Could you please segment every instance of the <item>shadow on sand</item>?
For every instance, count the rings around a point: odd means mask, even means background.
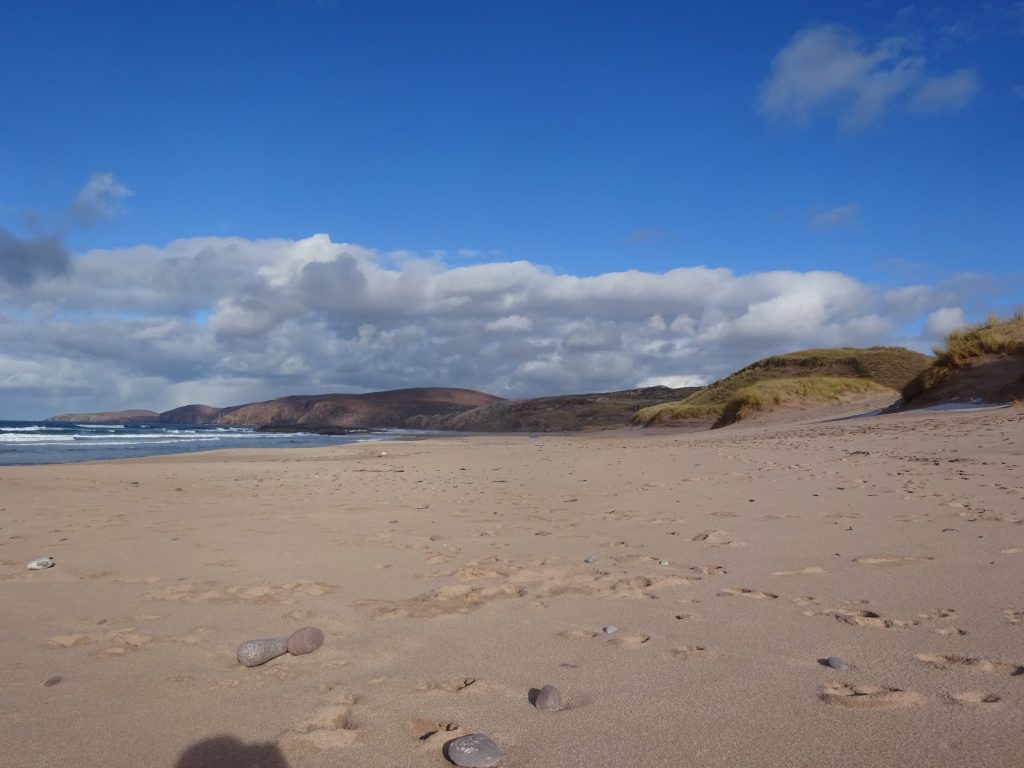
[[[288,764],[277,745],[272,742],[246,744],[231,736],[219,736],[197,742],[186,749],[177,762],[174,768],[288,768]]]

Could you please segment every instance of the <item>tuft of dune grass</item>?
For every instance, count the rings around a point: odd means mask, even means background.
[[[934,348],[935,358],[932,364],[904,386],[901,392],[904,404],[935,388],[956,371],[972,361],[986,355],[1013,355],[1024,354],[1024,310],[1017,310],[1009,320],[1002,321],[994,314],[990,314],[985,322],[952,331],[947,337],[942,347]]]

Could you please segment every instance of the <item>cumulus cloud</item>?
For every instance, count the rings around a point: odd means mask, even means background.
[[[860,207],[856,204],[846,204],[816,214],[810,218],[809,224],[812,229],[821,231],[853,227],[859,222],[860,214]]]
[[[69,207],[72,216],[81,225],[88,226],[103,220],[113,218],[122,211],[124,199],[132,195],[131,191],[110,172],[98,172],[93,174],[76,195]]]
[[[938,341],[945,338],[950,332],[967,324],[965,313],[961,307],[942,307],[929,313],[924,328],[924,335],[928,338]]]
[[[41,236],[25,239],[20,238],[0,226],[0,278],[15,286],[24,287],[40,277],[65,275],[70,267],[70,253],[58,238],[51,236]]]
[[[771,76],[762,84],[758,107],[769,118],[807,125],[822,111],[838,112],[841,127],[848,129],[858,129],[876,120],[896,101],[909,99],[917,109],[954,109],[967,105],[977,88],[977,75],[971,70],[961,70],[947,77],[925,77],[926,60],[907,38],[893,36],[871,45],[846,28],[834,25],[820,25],[803,29],[776,55],[771,64]]]
[[[710,383],[707,377],[696,375],[690,375],[688,376],[656,376],[643,379],[638,383],[637,387],[646,387],[663,386],[672,388],[695,387],[703,386]]]
[[[175,241],[160,249],[151,246],[91,251],[75,256],[75,269],[66,274],[39,271],[29,283],[0,282],[0,398],[7,417],[45,416],[54,411],[106,409],[125,406],[164,409],[191,402],[226,405],[296,393],[360,391],[416,386],[464,386],[513,397],[632,388],[642,383],[704,383],[768,354],[815,346],[891,343],[902,328],[963,299],[956,292],[923,285],[883,290],[839,273],[776,271],[739,275],[725,268],[684,267],[657,274],[634,270],[588,276],[560,274],[526,261],[450,266],[433,257],[385,253],[318,235],[298,241],[197,238]]]
[[[532,330],[533,324],[530,318],[522,315],[515,314],[501,317],[489,322],[484,325],[484,330],[491,332],[526,332]]]

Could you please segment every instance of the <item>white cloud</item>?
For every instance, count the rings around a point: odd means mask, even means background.
[[[645,378],[636,385],[641,388],[647,387],[662,386],[673,388],[694,387],[704,386],[709,383],[709,378],[702,376],[691,375],[687,376],[658,376]]]
[[[964,311],[959,307],[942,307],[929,313],[924,328],[924,334],[926,338],[932,339],[937,342],[945,338],[952,330],[962,327],[967,323]]]
[[[484,325],[484,330],[491,332],[526,332],[532,330],[533,325],[531,319],[522,315],[514,314],[501,317]]]
[[[109,172],[98,172],[93,174],[77,194],[70,204],[71,213],[80,224],[89,225],[105,219],[113,218],[122,211],[122,201],[133,193]]]
[[[867,43],[846,28],[833,25],[820,25],[801,30],[774,58],[771,65],[771,76],[762,85],[758,107],[768,117],[807,126],[821,111],[838,112],[840,125],[846,129],[858,129],[880,118],[889,107],[918,88],[910,103],[922,109],[955,109],[965,105],[977,89],[977,75],[971,70],[961,70],[950,76],[925,79],[926,60],[905,37],[888,37],[874,44]]]
[[[809,224],[812,229],[821,230],[829,230],[854,227],[859,221],[860,215],[860,206],[851,203],[833,208],[819,213],[811,217]]]
[[[910,105],[913,109],[923,112],[950,111],[962,109],[973,99],[979,88],[979,79],[976,71],[969,69],[961,69],[949,76],[929,78],[923,82],[911,99]]]
[[[39,274],[29,285],[0,284],[0,388],[1,418],[44,416],[57,412],[132,407],[164,409],[195,401],[226,405],[302,392],[357,391],[431,385],[466,386],[509,397],[622,389],[644,382],[706,382],[766,355],[814,346],[891,343],[900,329],[962,299],[967,288],[953,292],[922,285],[883,290],[839,273],[775,271],[740,275],[724,268],[688,267],[655,274],[634,270],[586,277],[558,273],[525,261],[449,266],[432,257],[384,253],[317,235],[300,241],[197,238],[175,241],[165,246],[96,250],[77,256],[67,275]]]

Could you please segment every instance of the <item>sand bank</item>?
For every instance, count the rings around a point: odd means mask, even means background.
[[[484,732],[502,747],[506,766],[1010,766],[1024,754],[1024,412],[1017,408],[985,413],[910,415],[813,425],[738,427],[713,433],[631,432],[565,437],[488,436],[304,450],[216,452],[118,462],[0,469],[0,751],[5,766],[445,766],[442,744],[465,733]],[[237,664],[234,651],[242,640],[282,635],[312,623],[328,638],[314,654],[281,657],[251,670]],[[529,692],[546,684],[558,686],[567,708],[552,714],[531,707]],[[56,568],[27,572],[25,562],[52,554]],[[840,671],[819,662],[831,655],[844,660]]]

